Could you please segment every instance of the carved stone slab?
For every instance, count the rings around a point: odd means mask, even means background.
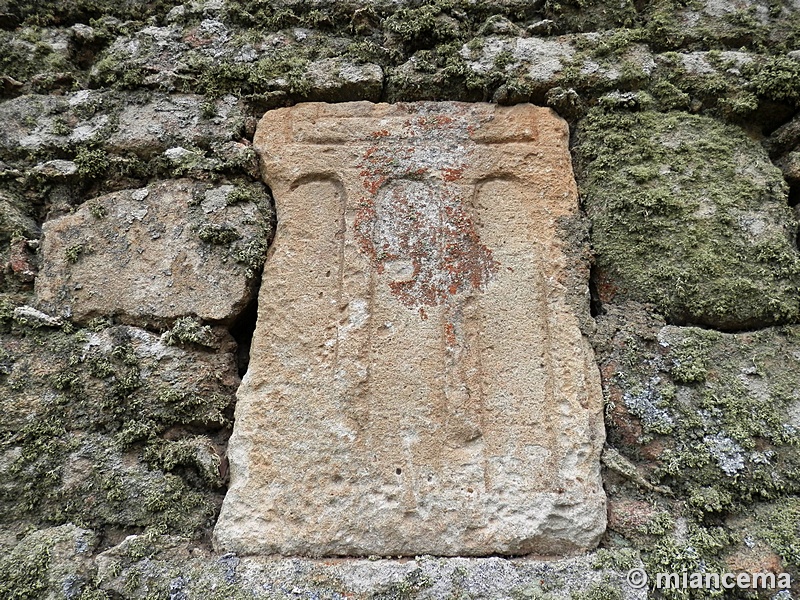
[[[566,285],[576,280],[559,226],[579,211],[565,122],[548,109],[527,105],[505,108],[486,104],[422,103],[389,105],[362,102],[331,105],[312,102],[266,113],[254,141],[277,204],[278,231],[265,266],[250,367],[238,394],[235,425],[229,448],[231,483],[215,533],[217,547],[242,553],[277,553],[287,555],[405,555],[566,554],[594,546],[605,528],[605,499],[599,475],[599,456],[604,438],[599,375]]]

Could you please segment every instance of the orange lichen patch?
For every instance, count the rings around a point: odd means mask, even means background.
[[[430,115],[407,120],[400,134],[389,134],[380,129],[369,136],[378,142],[363,153],[360,174],[366,194],[360,203],[355,222],[355,233],[360,250],[373,260],[379,273],[384,273],[385,262],[403,260],[413,263],[413,275],[389,282],[392,293],[410,308],[440,305],[448,296],[483,288],[499,266],[488,247],[483,244],[465,207],[465,187],[457,184],[465,171],[470,142],[467,129],[451,116]]]
[[[463,168],[446,168],[442,170],[444,180],[450,182],[460,179],[463,174]]]
[[[451,322],[446,322],[444,327],[445,331],[444,332],[445,342],[448,347],[455,347],[457,342],[456,336],[455,325]]]
[[[735,572],[760,573],[779,573],[784,572],[785,568],[779,556],[762,544],[758,544],[752,548],[744,548],[731,555],[726,558],[725,563],[730,571]]]

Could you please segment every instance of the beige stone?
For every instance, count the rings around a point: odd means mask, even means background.
[[[506,108],[486,104],[426,103],[388,105],[360,102],[334,105],[310,103],[268,112],[258,126],[255,144],[277,203],[278,229],[264,272],[250,368],[239,391],[234,432],[229,445],[231,482],[215,532],[217,548],[239,552],[314,555],[406,555],[566,554],[594,546],[605,528],[605,499],[599,475],[599,457],[604,437],[599,375],[565,283],[575,281],[573,264],[559,226],[578,214],[565,122],[548,109],[525,105]]]
[[[235,318],[253,295],[253,266],[246,263],[254,248],[265,247],[270,221],[254,202],[247,201],[228,204],[227,197],[235,188],[231,185],[214,186],[186,179],[155,183],[145,188],[117,192],[88,201],[76,212],[45,223],[42,249],[43,267],[36,280],[35,289],[40,307],[83,323],[95,317],[117,317],[121,322],[164,324],[184,315],[194,315],[209,321],[225,322]]]

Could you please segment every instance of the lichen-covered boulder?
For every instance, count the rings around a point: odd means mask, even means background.
[[[191,535],[207,526],[221,502],[225,473],[223,457],[238,379],[233,341],[224,330],[209,330],[205,343],[217,345],[215,353],[179,334],[160,336],[137,328],[120,326],[68,332],[57,329],[56,324],[37,321],[20,309],[13,318],[12,332],[0,334],[0,526],[16,532],[28,524],[57,523],[72,520],[88,526],[121,528],[162,526]]]
[[[646,553],[645,560],[650,573],[705,569],[714,572],[741,569],[751,572],[795,572],[800,562],[794,535],[800,525],[800,450],[800,327],[788,326],[734,334],[693,327],[670,326],[631,303],[611,306],[599,319],[595,341],[606,400],[608,443],[636,462],[625,477],[636,485],[624,484],[616,473],[606,474],[605,481],[610,497],[609,529],[615,534],[623,535]],[[611,471],[622,472],[622,463],[613,451],[603,459]]]
[[[578,177],[584,205],[593,223],[592,241],[596,255],[598,290],[602,302],[629,299],[652,303],[670,322],[705,325],[730,330],[756,327],[796,320],[800,314],[800,259],[795,244],[796,222],[787,204],[787,189],[779,170],[771,164],[762,148],[737,128],[703,117],[677,113],[611,112],[595,109],[582,121],[577,136]]]
[[[92,553],[96,548],[98,540],[94,533],[71,524],[61,526],[35,531],[26,536],[12,548],[2,548],[0,559],[0,594],[3,598],[55,600],[81,597],[93,576]]]
[[[134,190],[126,190],[90,200],[74,213],[45,223],[42,250],[42,269],[36,281],[36,294],[41,307],[83,323],[97,317],[114,317],[123,322],[164,324],[189,314],[213,322],[231,322],[253,297],[255,276],[263,263],[271,233],[271,211],[265,189],[258,184],[238,187],[231,185],[212,186],[188,180],[170,180]]]

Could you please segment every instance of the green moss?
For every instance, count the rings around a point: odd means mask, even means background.
[[[263,203],[265,194],[263,186],[259,184],[244,184],[236,186],[227,196],[225,200],[227,206],[232,206],[241,203],[251,203],[260,207]]]
[[[370,39],[353,41],[348,47],[346,52],[347,56],[351,58],[357,63],[371,63],[386,64],[389,62],[390,54],[388,50]]]
[[[81,593],[77,600],[110,600],[108,593],[102,590],[94,589],[84,588]]]
[[[45,0],[23,0],[9,4],[7,16],[12,16],[19,22],[34,26],[68,26],[75,23],[86,23],[101,17],[115,17],[114,21],[144,21],[151,18],[159,20],[165,16],[169,9],[180,3],[173,0],[149,0],[122,3],[109,0],[67,0],[57,5]]]
[[[144,82],[146,76],[144,68],[131,64],[127,57],[114,54],[108,54],[95,63],[92,73],[92,82],[100,86],[108,87],[112,87],[116,89],[133,89],[141,86]]]
[[[63,117],[59,116],[53,119],[52,124],[51,130],[54,135],[62,136],[66,136],[72,133],[72,129]]]
[[[746,91],[741,91],[730,96],[721,98],[718,103],[724,115],[732,119],[736,119],[745,117],[751,114],[757,110],[759,106],[758,98],[753,93]]]
[[[143,458],[151,467],[159,469],[165,472],[172,472],[180,468],[192,469],[207,485],[218,489],[222,484],[220,473],[220,458],[214,453],[206,452],[202,454],[202,447],[206,441],[201,436],[173,441],[163,440],[153,440],[144,447]]]
[[[9,600],[35,600],[43,597],[48,589],[48,568],[50,561],[50,545],[47,538],[34,542],[22,543],[7,554],[0,557],[0,596]]]
[[[768,59],[764,62],[756,62],[746,65],[743,71],[745,75],[749,77],[758,95],[777,102],[785,102],[797,106],[800,101],[800,61],[783,56]]]
[[[678,535],[672,531],[649,541],[648,552],[643,556],[646,570],[649,574],[664,573],[727,572],[721,560],[724,550],[730,546],[733,541],[729,533],[720,527],[708,527],[689,520],[686,525],[686,534]],[[707,599],[714,590],[682,589],[661,589],[664,599]]]
[[[215,245],[226,245],[242,237],[235,228],[226,224],[221,224],[204,223],[198,227],[197,232],[200,239],[207,243]]]
[[[579,125],[577,150],[582,200],[593,223],[592,243],[597,254],[597,265],[609,285],[604,292],[653,304],[671,321],[703,324],[725,329],[754,327],[800,319],[800,304],[796,293],[800,280],[800,259],[791,242],[794,220],[786,205],[785,189],[779,172],[769,164],[763,151],[739,130],[707,118],[680,114],[607,112],[595,108]],[[769,215],[771,229],[761,232],[755,242],[742,229],[748,214]]]
[[[310,83],[306,73],[308,66],[313,59],[320,57],[320,49],[315,47],[293,46],[276,50],[252,64],[212,61],[198,56],[191,68],[198,73],[197,89],[212,98],[218,97],[228,93],[240,94],[263,93],[274,90],[281,90],[297,97],[304,97],[310,91]]]
[[[69,263],[76,263],[80,258],[82,256],[93,253],[94,249],[90,244],[80,243],[82,244],[75,244],[68,246],[65,250],[65,257]]]
[[[210,99],[205,99],[201,104],[200,108],[200,112],[201,116],[205,119],[211,119],[215,117],[217,113],[217,108],[215,103]]]
[[[103,218],[107,215],[107,211],[106,207],[96,200],[90,200],[88,204],[90,214],[95,218],[99,220]]]
[[[636,552],[629,548],[625,548],[612,550],[604,548],[600,548],[596,552],[592,568],[596,570],[612,570],[626,572],[635,567],[638,561],[638,556]]]
[[[102,332],[103,339],[113,341],[113,345],[86,345],[94,334],[79,330],[74,334],[18,327],[18,337],[0,339],[3,356],[0,363],[13,365],[10,373],[0,377],[0,397],[15,397],[28,406],[24,421],[14,409],[0,416],[0,452],[11,453],[8,468],[0,472],[0,524],[23,519],[49,523],[76,522],[88,527],[132,527],[159,526],[188,535],[199,534],[214,514],[220,482],[214,452],[205,450],[197,433],[167,441],[159,436],[176,427],[191,427],[194,432],[229,426],[233,392],[208,381],[187,388],[185,373],[159,373],[164,367],[149,352],[139,356],[126,328],[114,328]],[[65,472],[72,473],[71,484],[63,479]]]
[[[544,4],[544,14],[545,18],[556,20],[562,29],[581,32],[603,30],[618,27],[628,28],[634,25],[637,19],[637,12],[633,3],[628,0],[611,4],[597,0],[546,0]]]
[[[383,26],[385,30],[398,36],[405,43],[411,48],[428,47],[432,44],[450,41],[459,37],[461,31],[458,21],[442,18],[445,14],[446,9],[455,3],[444,0],[430,3],[415,7],[401,8],[384,21]]]
[[[79,175],[91,179],[95,179],[100,178],[107,174],[110,163],[107,153],[102,148],[94,148],[83,146],[77,152],[74,161],[77,166]]]
[[[796,497],[791,497],[765,509],[758,514],[756,521],[760,527],[760,533],[774,551],[789,565],[795,568],[800,567],[800,500]]]
[[[689,330],[677,347],[673,349],[672,357],[673,365],[671,371],[672,378],[677,383],[692,383],[704,381],[707,373],[707,365],[709,349],[714,337],[714,333],[695,333],[694,330]]]
[[[182,317],[177,319],[170,330],[164,334],[162,338],[168,345],[187,344],[196,344],[202,346],[210,346],[214,344],[214,338],[210,326],[202,324],[202,321],[193,317]]]
[[[686,503],[683,508],[684,516],[700,525],[716,522],[725,515],[750,515],[758,504],[765,501],[780,501],[800,492],[800,431],[789,423],[789,414],[798,401],[800,363],[795,326],[746,334],[724,334],[703,329],[668,327],[661,330],[651,349],[630,339],[623,342],[625,347],[639,346],[633,352],[635,357],[621,369],[626,373],[613,382],[631,413],[639,417],[643,432],[654,437],[660,449],[651,475],[656,483],[667,486]],[[652,522],[640,533],[661,536],[673,528],[668,520],[653,528]],[[659,425],[663,420],[671,425],[667,437]],[[648,410],[659,415],[659,419],[648,418]]]
[[[623,600],[624,596],[619,586],[609,583],[592,583],[587,590],[578,592],[573,592],[571,596],[572,600]]]
[[[247,277],[251,278],[256,276],[260,273],[267,255],[268,243],[266,239],[260,237],[253,240],[237,249],[235,256],[236,261],[245,265],[247,272]]]
[[[143,506],[145,510],[153,515],[153,523],[164,531],[173,531],[179,533],[189,533],[200,524],[207,526],[210,518],[214,516],[216,509],[214,505],[207,496],[201,492],[187,486],[181,477],[167,473],[159,486],[147,486],[143,500]]]

